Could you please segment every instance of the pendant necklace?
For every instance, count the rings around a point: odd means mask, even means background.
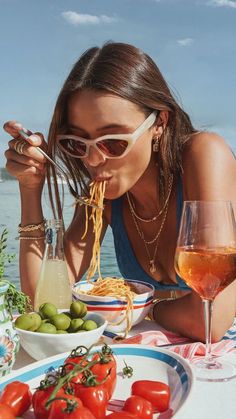
[[[161,216],[164,211],[169,199],[172,188],[173,178],[172,174],[169,178],[168,185],[167,197],[162,208],[160,210],[154,217],[146,219],[137,214],[136,209],[135,211],[135,206],[129,193],[129,192],[126,193],[129,205],[131,211],[135,217],[137,219],[141,221],[146,223],[153,222],[157,220],[159,216]]]
[[[163,216],[161,224],[154,238],[150,240],[146,240],[138,222],[138,221],[142,218],[136,215],[129,196],[127,192],[127,198],[131,215],[134,222],[135,227],[138,233],[144,244],[145,249],[148,257],[149,263],[149,270],[151,274],[154,274],[158,269],[155,262],[156,255],[159,241],[159,238],[164,226],[166,220],[168,209],[173,182],[173,174],[170,178],[169,182],[169,186],[166,200],[162,209]],[[156,243],[155,246],[154,251],[152,257],[151,255],[148,246],[155,243]],[[141,221],[148,222],[150,222],[145,219]],[[154,219],[150,219],[150,221],[155,221]],[[156,216],[152,218],[156,218],[159,216]]]

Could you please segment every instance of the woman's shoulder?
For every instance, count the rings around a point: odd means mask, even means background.
[[[218,160],[219,158],[224,159],[224,158],[232,160],[234,156],[232,151],[226,140],[221,136],[216,133],[212,132],[204,131],[197,131],[191,135],[184,148],[183,153],[183,166],[188,165],[200,159],[203,164],[205,161],[209,163],[209,159],[214,159]]]
[[[208,197],[212,198],[219,196],[216,194],[224,195],[222,190],[226,189],[226,185],[231,185],[236,176],[236,161],[232,151],[226,141],[216,133],[203,131],[192,134],[185,146],[182,159],[183,173],[182,177],[185,191],[187,192],[187,197],[193,199],[198,199]]]
[[[214,132],[206,131],[197,131],[190,135],[185,148],[186,152],[196,151],[200,151],[204,148],[210,148],[212,149],[217,148],[221,148],[226,150],[230,150],[229,146],[224,138],[218,134]]]

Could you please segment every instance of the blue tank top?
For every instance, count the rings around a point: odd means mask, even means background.
[[[136,257],[128,237],[123,220],[122,209],[122,197],[111,201],[112,203],[111,226],[113,234],[116,255],[118,266],[122,276],[127,279],[135,279],[146,282],[153,285],[158,290],[188,290],[190,289],[180,277],[176,275],[177,284],[163,284],[155,280],[146,273],[139,263]],[[177,188],[177,227],[179,228],[180,221],[183,203],[183,199],[182,182],[180,177]]]

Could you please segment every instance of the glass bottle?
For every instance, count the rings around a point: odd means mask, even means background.
[[[47,220],[46,227],[46,245],[41,268],[36,288],[34,308],[35,310],[39,309],[40,305],[47,302],[52,303],[59,309],[65,309],[69,308],[72,301],[72,291],[70,283],[64,254],[63,239],[63,231],[62,220],[58,219]]]

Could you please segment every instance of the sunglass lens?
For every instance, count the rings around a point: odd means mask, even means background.
[[[97,142],[96,146],[108,157],[117,157],[122,156],[122,155],[126,150],[128,146],[128,142],[126,140],[112,139],[108,139]]]
[[[81,157],[85,156],[86,152],[86,145],[80,141],[79,140],[75,140],[68,138],[64,138],[60,140],[60,143],[64,150],[69,153],[75,156],[75,157]]]

